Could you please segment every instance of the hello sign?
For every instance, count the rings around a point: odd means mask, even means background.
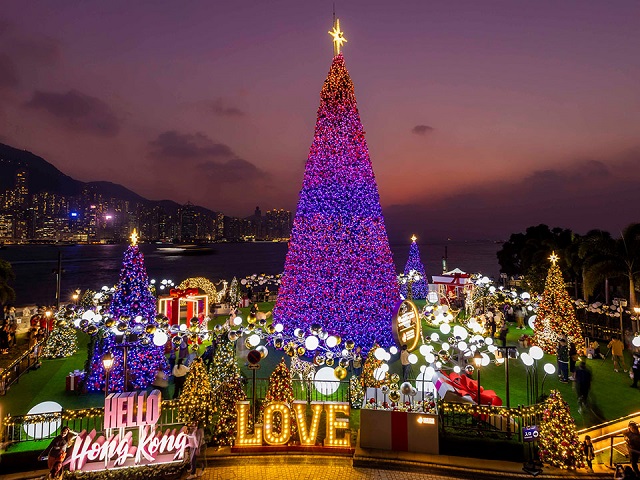
[[[99,437],[95,429],[90,432],[83,431],[78,436],[64,463],[71,470],[93,471],[114,468],[130,467],[182,461],[188,443],[188,438],[184,427],[163,432],[158,432],[156,426],[160,417],[161,393],[155,389],[151,394],[130,392],[110,395],[105,399],[104,418],[105,433]],[[133,439],[133,428],[138,428],[137,440]]]

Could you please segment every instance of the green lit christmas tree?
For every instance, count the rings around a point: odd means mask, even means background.
[[[291,376],[290,372],[283,358],[273,371],[270,377],[268,389],[261,407],[259,418],[262,419],[264,410],[269,403],[274,402],[285,402],[292,411],[294,397]],[[282,420],[279,414],[275,414],[273,421],[273,432],[277,434],[281,433]],[[291,430],[292,438],[297,437],[297,425],[294,414],[291,418]]]
[[[210,380],[202,360],[198,358],[192,363],[183,388],[178,400],[178,415],[179,421],[188,424],[195,421],[201,426],[208,425],[213,423],[213,391]]]
[[[236,435],[237,425],[236,402],[246,400],[246,396],[242,387],[241,381],[239,377],[228,379],[216,388],[213,393],[214,397],[214,406],[217,416],[217,420],[213,428],[212,443],[217,446],[225,446],[232,445]],[[249,422],[251,424],[251,417]]]
[[[77,337],[75,328],[64,319],[59,319],[56,323],[55,327],[52,331],[42,351],[42,357],[47,359],[67,357],[76,353],[77,349]]]
[[[579,352],[585,348],[584,340],[581,331],[580,325],[576,317],[574,305],[566,289],[562,274],[557,264],[558,257],[553,253],[550,258],[552,263],[549,269],[542,297],[535,322],[534,335],[534,343],[539,346],[547,353],[554,354],[560,337],[565,337],[569,343],[573,343]]]
[[[540,434],[539,451],[541,462],[564,469],[576,469],[584,466],[584,456],[576,429],[575,422],[570,413],[569,407],[557,390],[552,390],[546,401],[543,417],[540,427]]]
[[[375,357],[375,350],[379,347],[375,343],[368,354],[364,364],[362,374],[360,379],[362,387],[366,390],[367,387],[378,388],[384,383],[376,379],[374,374],[375,370],[381,366],[382,362]]]
[[[228,380],[240,377],[240,371],[235,358],[235,341],[230,340],[227,332],[216,336],[216,347],[209,370],[210,374],[211,385],[214,390],[218,388],[223,383]]]

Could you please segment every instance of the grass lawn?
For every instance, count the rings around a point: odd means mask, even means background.
[[[68,358],[52,360],[43,360],[41,368],[24,375],[18,384],[13,385],[5,396],[0,397],[0,411],[3,416],[9,413],[13,415],[25,414],[33,406],[44,401],[51,400],[59,403],[66,409],[84,408],[91,406],[102,406],[104,397],[101,393],[81,395],[65,391],[65,377],[73,370],[83,368],[86,360],[88,336],[80,333],[78,338],[79,348],[77,354]],[[587,365],[593,372],[592,401],[604,420],[611,420],[640,410],[640,391],[629,387],[631,382],[627,373],[614,373],[611,358],[604,360],[587,360]],[[560,383],[556,375],[549,375],[544,382],[544,390],[547,394],[552,389],[558,389],[570,406],[579,429],[600,422],[592,415],[583,416],[578,411],[576,394],[571,383],[567,384]],[[527,393],[526,388],[527,374],[524,364],[518,359],[511,359],[510,364],[510,397],[512,406],[522,405],[526,404]],[[492,365],[482,368],[481,384],[485,388],[494,390],[505,401],[505,365]],[[285,356],[284,352],[270,349],[270,353],[261,363],[261,367],[257,374],[258,378],[268,378],[277,363]],[[517,345],[518,337],[523,333],[532,334],[531,330],[518,330],[513,327],[509,331],[508,345]],[[555,356],[547,355],[539,363],[539,382],[541,386],[544,373],[542,366],[548,362],[555,364]],[[390,361],[390,372],[401,374],[401,368],[398,354]],[[247,377],[251,379],[251,372],[246,368],[244,359],[239,359],[240,368]],[[355,411],[352,417],[352,429],[356,430],[360,413]],[[267,312],[273,308],[273,303],[260,303],[260,311]],[[226,317],[221,316],[210,323],[210,328],[214,323],[224,323]],[[243,309],[242,315],[245,319],[249,309]],[[200,353],[206,348],[206,343],[200,346]],[[426,329],[425,334],[430,333],[434,329]],[[631,357],[627,356],[627,366]]]

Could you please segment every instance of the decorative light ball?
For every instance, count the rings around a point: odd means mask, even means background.
[[[223,329],[222,325],[218,324],[216,324],[213,328],[214,333],[219,334],[221,333]]]
[[[544,354],[544,353],[541,347],[537,346],[532,346],[529,351],[529,355],[535,360],[539,360],[543,358]]]
[[[306,351],[305,347],[301,346],[300,345],[297,349],[297,352],[298,356],[302,356],[305,355]]]
[[[312,351],[316,350],[318,348],[319,344],[319,340],[317,336],[310,336],[305,339],[305,346],[307,350]]]
[[[400,393],[397,391],[393,390],[389,392],[389,399],[394,402],[395,402],[399,401],[400,397]]]
[[[329,351],[326,352],[326,357],[330,359],[333,359],[334,357],[334,353]]]
[[[297,329],[294,329],[294,336],[301,339],[304,338],[304,334],[305,335],[303,330],[299,328],[295,328]]]
[[[393,355],[396,355],[398,352],[398,350],[396,346],[394,345],[389,348],[389,353]]]
[[[551,375],[555,373],[556,372],[556,368],[553,364],[549,363],[546,363],[543,368],[544,368],[545,373]]]
[[[442,323],[439,328],[442,334],[448,335],[449,334],[451,330],[451,326],[447,323]]]
[[[325,362],[325,357],[322,355],[316,355],[314,358],[314,364],[315,364],[319,366],[323,365]]]
[[[151,342],[150,336],[144,335],[140,337],[140,343],[145,346],[150,344]]]
[[[495,345],[489,345],[488,347],[488,351],[491,353],[495,353],[498,349]]]
[[[462,341],[459,341],[461,342],[458,342],[457,347],[460,351],[464,351],[466,350],[468,346],[466,342]]]
[[[491,294],[495,293],[496,289],[496,287],[495,286],[491,286],[490,288],[489,286],[489,291]]]
[[[411,391],[412,387],[411,383],[407,382],[405,382],[401,384],[400,388],[400,392],[405,395],[409,395],[409,394]]]
[[[389,370],[389,365],[385,363],[384,363],[380,365],[380,367],[384,372],[388,372]]]
[[[273,324],[271,324],[266,327],[267,334],[274,334],[275,332],[275,328]]]
[[[148,334],[154,334],[154,333],[156,330],[156,325],[150,324],[148,324],[145,328],[145,332]]]
[[[95,325],[89,325],[87,328],[87,332],[88,334],[93,336],[94,335],[98,332],[98,327]]]
[[[524,292],[521,294],[521,298],[524,300],[528,300],[532,297],[531,296],[528,292]]]
[[[95,314],[96,313],[91,310],[86,310],[82,315],[82,319],[86,320],[91,321],[95,315]]]
[[[409,353],[408,359],[410,363],[410,364],[415,365],[418,361],[418,356],[412,353],[410,355]]]
[[[67,325],[67,321],[63,319],[61,319],[56,321],[56,326],[61,328],[66,326]]]
[[[327,396],[331,395],[336,392],[339,387],[339,382],[336,382],[336,375],[333,368],[327,367],[323,367],[316,372],[314,378],[314,388],[321,394]]]
[[[347,349],[343,349],[341,353],[342,357],[345,358],[345,359],[349,357],[349,351]]]
[[[486,337],[484,340],[485,344],[488,345],[493,345],[494,341],[492,337]]]
[[[339,380],[343,380],[345,379],[347,375],[347,370],[343,367],[339,366],[334,369],[334,373],[335,377]]]
[[[433,353],[429,352],[425,355],[425,360],[429,363],[433,363],[435,360],[435,356]]]
[[[391,391],[399,391],[399,387],[398,383],[391,383],[389,386]]]
[[[352,340],[347,340],[345,343],[345,348],[350,351],[354,349],[355,345],[355,342]]]
[[[89,322],[87,320],[83,320],[80,318],[76,318],[73,323],[76,328],[80,328],[84,330],[88,326]]]
[[[425,344],[421,345],[419,349],[419,353],[424,356],[428,355],[426,354],[433,350],[433,346],[429,345],[423,345]]]
[[[237,332],[232,330],[233,331],[229,331],[228,335],[228,339],[232,342],[236,341],[238,338],[238,334]]]
[[[282,324],[276,324],[274,327],[276,332],[281,333],[283,331],[284,327]]]
[[[159,330],[156,330],[153,335],[153,341],[154,345],[159,346],[164,346],[167,342],[168,338],[167,334],[163,331]]]
[[[441,345],[442,352],[443,351],[448,351],[450,347],[449,343],[445,342],[444,341]]]
[[[531,329],[534,330],[535,328],[535,324],[537,317],[537,315],[532,315],[528,320],[528,324]]]
[[[399,382],[400,378],[398,374],[396,373],[395,373],[391,375],[391,382],[395,383]]]
[[[526,366],[530,366],[533,365],[534,361],[534,360],[529,353],[523,352],[520,357],[522,361]]]
[[[327,337],[327,338],[325,341],[326,346],[329,348],[333,348],[338,345],[338,341],[337,337],[332,335],[332,336]]]
[[[412,387],[408,395],[412,397],[415,397],[417,393],[417,389],[414,387]]]
[[[475,369],[473,365],[467,365],[465,368],[465,373],[468,375],[473,375]]]
[[[375,369],[373,373],[374,379],[377,381],[381,381],[385,378],[386,372],[379,367]]]
[[[453,369],[454,372],[459,374],[461,371],[461,370],[460,366],[456,365],[455,365]]]
[[[632,339],[632,345],[637,348],[640,347],[640,336],[637,336]]]
[[[257,347],[260,343],[260,336],[256,334],[253,334],[247,338],[248,341],[250,346],[253,347]]]
[[[463,327],[459,325],[457,325],[453,327],[453,335],[457,338],[461,340],[463,340],[467,339],[468,335],[468,331]]]
[[[109,328],[113,327],[116,323],[116,322],[114,318],[107,318],[104,323],[105,323],[105,326]]]
[[[374,352],[374,356],[377,360],[382,361],[386,358],[386,353],[384,349],[380,347],[378,347]]]
[[[487,354],[483,353],[482,354],[482,360],[481,365],[484,367],[488,366],[491,362],[491,360],[489,356]]]
[[[188,330],[192,333],[199,333],[200,329],[198,323],[193,324],[193,321],[192,324],[189,328]]]
[[[268,355],[268,350],[265,346],[261,345],[260,345],[256,347],[256,351],[260,352],[261,358],[266,358]]]
[[[438,334],[439,333],[434,332],[430,335],[431,341],[436,342],[437,342],[441,339],[440,338]]]
[[[389,392],[389,388],[388,385],[383,385],[381,388],[381,390],[383,394],[387,394]]]
[[[120,332],[125,332],[128,328],[128,327],[127,323],[123,322],[119,322],[117,326],[117,330]]]
[[[284,342],[283,338],[279,337],[277,337],[273,340],[273,344],[276,349],[282,349],[284,344]]]
[[[437,369],[441,369],[443,364],[441,363],[443,362],[437,361],[435,364],[435,365]]]

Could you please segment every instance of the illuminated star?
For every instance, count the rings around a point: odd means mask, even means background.
[[[552,252],[551,256],[549,258],[553,265],[555,265],[559,259],[559,257],[554,253],[556,252]]]
[[[411,239],[413,243],[415,243],[417,239],[418,238],[414,235],[416,234],[412,235]]]
[[[132,246],[136,246],[137,245],[138,237],[137,231],[134,227],[134,229],[130,237]]]
[[[333,30],[328,32],[333,38],[334,48],[334,55],[340,54],[340,49],[345,42],[348,40],[344,37],[344,33],[340,29],[339,19],[336,19],[334,25]]]

